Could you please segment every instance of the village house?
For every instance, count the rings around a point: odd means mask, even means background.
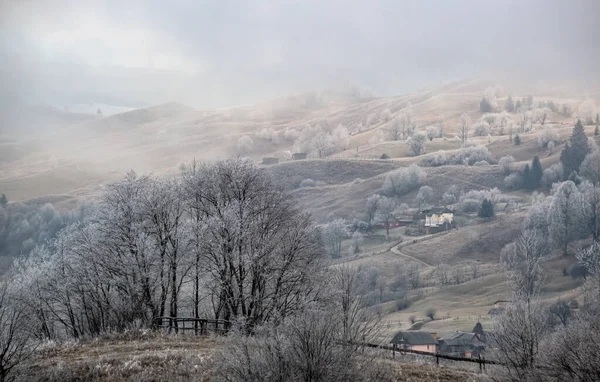
[[[425,221],[424,225],[426,228],[427,233],[437,232],[450,229],[454,224],[454,215],[452,211],[445,207],[436,207],[422,211]]]
[[[468,332],[460,332],[458,331],[447,336],[445,336],[439,339],[439,349],[440,353],[467,358],[477,357],[484,352],[487,344],[487,335],[484,331],[482,325],[478,322],[470,333]]]
[[[399,350],[411,350],[425,352],[435,354],[437,351],[438,340],[437,342],[437,334],[419,331],[400,331],[392,338],[391,344],[396,346]]]

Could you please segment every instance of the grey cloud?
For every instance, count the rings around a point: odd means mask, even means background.
[[[597,39],[600,33],[596,18],[600,10],[600,2],[592,0],[554,1],[532,0],[528,1],[506,0],[502,2],[464,0],[450,1],[254,1],[190,1],[170,2],[153,0],[148,2],[78,3],[74,11],[60,13],[74,2],[49,2],[48,18],[44,18],[46,7],[40,6],[30,15],[21,13],[19,23],[9,23],[0,36],[6,62],[13,62],[1,74],[13,77],[12,87],[24,96],[43,100],[101,98],[132,104],[144,104],[179,101],[198,107],[213,107],[245,102],[287,93],[340,87],[350,83],[370,88],[377,94],[386,95],[407,92],[442,80],[481,75],[491,71],[526,76],[536,79],[595,77],[600,56]],[[51,27],[62,15],[68,25],[87,22],[77,19],[79,12],[89,12],[119,28],[130,28],[152,31],[152,38],[163,38],[174,43],[167,46],[199,70],[195,73],[177,70],[110,66],[81,61],[74,50],[59,59],[47,59],[37,42],[41,34],[27,34],[29,26],[42,20]],[[106,51],[98,50],[97,55],[111,54],[109,40]],[[159,54],[164,45],[147,54]]]

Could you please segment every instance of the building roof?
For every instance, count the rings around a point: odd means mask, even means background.
[[[440,342],[444,342],[446,345],[453,346],[465,345],[471,343],[475,334],[473,333],[457,332],[439,339]]]
[[[452,213],[454,212],[445,207],[435,207],[425,210],[421,211],[426,214],[437,214],[448,213]]]
[[[399,344],[420,345],[435,345],[438,343],[431,334],[427,332],[417,331],[408,331],[404,332],[400,331],[392,339],[391,343]]]
[[[439,339],[440,343],[444,343],[449,346],[461,346],[473,344],[474,345],[483,345],[483,344],[477,333],[456,332],[452,334]]]

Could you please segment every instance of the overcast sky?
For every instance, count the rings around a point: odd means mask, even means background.
[[[209,108],[249,102],[270,97],[310,90],[338,89],[348,84],[369,88],[377,95],[400,94],[447,80],[483,75],[491,71],[529,75],[535,79],[599,77],[600,0],[482,0],[356,1],[350,0],[280,1],[270,0],[248,1],[151,0],[141,1],[64,1],[0,0],[0,81],[5,97],[19,96],[27,101],[68,104],[93,101],[123,106],[136,106],[175,101],[201,108]]]

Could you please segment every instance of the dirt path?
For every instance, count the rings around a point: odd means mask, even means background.
[[[395,254],[413,261],[415,261],[428,268],[430,268],[433,266],[421,260],[403,253],[398,250],[399,245],[391,248],[391,252]]]
[[[401,243],[391,248],[390,251],[395,254],[411,260],[415,261],[428,268],[432,268],[433,265],[415,257],[408,255],[400,251],[400,248],[404,246],[408,246],[412,245],[417,244],[424,241],[430,240],[436,237],[444,235],[448,233],[448,231],[444,231],[446,232],[442,232],[425,236],[407,241],[408,242]]]

